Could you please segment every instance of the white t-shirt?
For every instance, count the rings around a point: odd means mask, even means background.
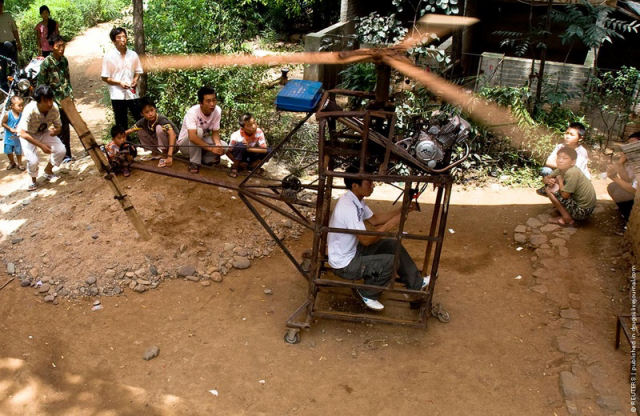
[[[10,41],[15,41],[14,32],[18,32],[16,24],[11,14],[5,11],[0,15],[0,42]],[[4,61],[2,64],[5,65]]]
[[[101,77],[108,77],[114,80],[128,83],[132,83],[135,74],[143,74],[143,69],[140,60],[136,52],[127,49],[124,58],[121,53],[114,47],[105,54],[102,63],[102,68]],[[132,92],[131,89],[124,89],[117,85],[110,85],[109,83],[108,87],[111,100],[130,100],[139,98],[137,92]]]
[[[329,227],[334,228],[340,228],[354,230],[366,230],[364,221],[372,217],[373,213],[365,203],[357,198],[350,190],[341,196],[336,205],[330,219]],[[329,263],[332,268],[336,269],[345,268],[351,261],[357,252],[358,239],[356,235],[343,233],[335,233],[329,232],[327,240]]]
[[[33,101],[25,106],[19,123],[17,127],[18,130],[23,130],[33,136],[38,136],[45,132],[52,123],[56,128],[61,126],[60,112],[59,114],[58,106],[54,103],[52,109],[45,114],[41,113],[37,107],[37,101]]]
[[[199,104],[196,104],[186,111],[178,139],[178,144],[184,144],[188,138],[188,130],[197,130],[198,135],[201,137],[211,136],[213,131],[217,131],[220,129],[221,113],[221,108],[217,105],[214,110],[209,116],[205,116],[202,112]]]
[[[639,183],[638,179],[635,174],[635,172],[633,168],[629,163],[625,163],[625,168],[627,175],[631,181],[631,184],[634,189],[638,190],[639,188]]]
[[[581,145],[576,148],[577,157],[575,166],[579,168],[587,178],[587,179],[591,180],[591,176],[589,172],[588,165],[588,154],[586,149]],[[556,164],[557,153],[560,148],[564,147],[564,144],[557,144],[548,159],[551,163]]]
[[[255,133],[251,136],[247,136],[242,129],[238,130],[231,134],[230,141],[230,147],[238,144],[245,144],[249,147],[255,147],[266,148],[267,144],[265,136],[263,132],[260,128],[257,128]]]

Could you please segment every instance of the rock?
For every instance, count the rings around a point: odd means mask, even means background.
[[[10,262],[11,263],[7,263],[6,269],[7,267],[7,274],[11,275],[15,274],[16,268],[15,269],[15,264]]]
[[[578,416],[579,414],[579,412],[577,406],[574,402],[570,401],[565,401],[565,405],[567,410],[567,413],[571,416]]]
[[[51,286],[47,283],[41,285],[39,289],[38,288],[39,293],[47,293],[49,291],[50,287]]]
[[[137,283],[139,284],[146,285],[150,285],[151,283],[150,281],[143,279],[137,279]]]
[[[580,317],[577,311],[573,309],[563,309],[560,311],[560,315],[562,318],[569,319],[577,320],[581,318]]]
[[[535,251],[535,255],[539,257],[540,259],[553,257],[553,252],[551,249],[547,249],[537,248]]]
[[[233,249],[233,253],[238,256],[245,257],[249,256],[248,255],[248,253],[246,249],[242,247],[236,247]]]
[[[91,286],[89,289],[89,295],[92,296],[97,296],[99,293],[99,289],[95,286]]]
[[[568,336],[558,336],[554,339],[557,350],[563,353],[570,354],[577,353],[579,346],[577,342],[572,337]]]
[[[523,244],[527,242],[527,238],[526,234],[519,233],[515,233],[514,236],[514,240],[516,243]],[[310,265],[310,260],[309,263]]]
[[[546,269],[544,268],[537,268],[533,273],[533,277],[542,279],[546,278],[550,276],[550,272]]]
[[[230,243],[224,243],[223,247],[223,251],[233,252],[232,251],[234,250],[235,246],[234,244]]]
[[[196,282],[200,280],[199,277],[191,275],[187,276],[186,277],[187,280]]]
[[[223,281],[223,277],[220,272],[215,272],[211,274],[211,280],[215,282],[219,283]]]
[[[559,225],[555,224],[545,224],[547,225],[543,225],[540,229],[541,232],[545,232],[546,233],[555,231],[561,228]]]
[[[196,274],[196,268],[192,265],[182,265],[177,271],[178,277],[183,277],[192,276]]]
[[[569,251],[567,247],[563,246],[559,246],[558,249],[558,253],[561,257],[566,258],[569,256]]]
[[[99,238],[99,235],[97,234],[93,234],[92,236],[92,240],[93,238],[94,240]]]
[[[158,271],[156,266],[152,264],[149,267],[149,272],[152,276],[156,276],[158,275]]]
[[[570,372],[566,371],[562,371],[560,374],[560,386],[564,397],[569,399],[574,398],[579,398],[584,394],[584,390],[580,383],[578,378]]]
[[[264,289],[264,294],[268,295],[272,295],[273,293],[273,291],[271,289],[267,288],[268,289]]]
[[[527,227],[524,225],[519,225],[515,227],[514,232],[515,233],[526,233],[527,231]]]
[[[147,271],[145,267],[139,269],[134,272],[135,276],[140,278],[145,276]]]
[[[602,396],[597,399],[596,402],[602,409],[609,410],[610,412],[614,412],[622,410],[622,407],[617,397],[615,396]]]
[[[158,356],[160,351],[159,347],[154,345],[154,346],[148,348],[143,354],[142,358],[147,361],[152,359]]]
[[[27,287],[31,285],[31,279],[27,278],[23,279],[22,279],[20,283],[21,287]]]
[[[129,283],[128,287],[129,285],[129,288],[133,290],[136,286],[137,285],[136,281],[133,281],[133,280]]]
[[[562,328],[571,330],[572,329],[581,330],[582,328],[582,324],[580,321],[576,320],[564,320],[563,325],[562,323]]]
[[[239,256],[235,256],[234,255],[232,264],[234,268],[241,269],[246,269],[250,267],[251,263],[248,258]]]
[[[52,295],[48,295],[44,297],[44,301],[50,303],[54,301],[55,299],[56,298]]]
[[[211,282],[208,280],[200,282],[201,285],[205,287],[207,287],[211,285]]]
[[[38,268],[34,267],[29,271],[29,273],[35,280],[39,276],[39,272]]]
[[[19,243],[23,241],[25,239],[21,238],[15,238],[11,240],[11,244],[15,244],[14,245]]]
[[[122,290],[119,285],[118,287],[117,284],[113,289],[113,293],[116,295],[120,294],[121,292],[122,294]]]
[[[139,284],[137,284],[134,288],[133,290],[136,292],[141,293],[145,292],[148,288],[147,286]]]
[[[543,234],[533,234],[529,239],[530,244],[535,247],[538,247],[546,243],[548,240],[547,236]]]
[[[105,278],[110,279],[115,277],[116,273],[116,271],[112,269],[109,269],[105,271],[104,276]]]
[[[536,218],[532,217],[533,218],[529,218],[526,222],[526,225],[531,228],[538,228],[542,226],[543,224],[541,221]]]
[[[97,280],[95,276],[89,276],[85,281],[88,285],[92,285],[96,283]]]
[[[566,240],[561,238],[554,238],[549,241],[552,246],[557,247],[562,247],[566,246]]]
[[[548,214],[542,213],[544,214],[540,214],[537,216],[535,217],[543,224],[547,224],[549,219],[552,217]]]
[[[126,272],[125,275],[125,277],[131,279],[135,278],[135,273],[133,272]]]
[[[540,294],[546,294],[548,291],[547,287],[544,285],[536,285],[531,288],[532,292],[533,291]]]
[[[220,268],[220,272],[223,276],[227,274],[228,272],[228,270],[226,266],[223,266]]]

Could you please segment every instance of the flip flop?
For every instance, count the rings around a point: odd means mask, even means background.
[[[189,167],[189,172],[193,174],[198,174],[199,172],[199,166],[195,164],[190,164]]]
[[[167,167],[166,160],[167,159],[160,159],[158,163],[158,167],[161,168]]]
[[[237,169],[232,169],[229,173],[228,171],[228,176],[233,177],[231,178],[236,178],[238,176],[238,172]]]

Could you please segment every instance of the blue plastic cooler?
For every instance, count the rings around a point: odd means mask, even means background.
[[[290,80],[277,95],[275,103],[278,110],[297,112],[309,112],[315,109],[321,97],[322,84],[321,82],[302,80]]]

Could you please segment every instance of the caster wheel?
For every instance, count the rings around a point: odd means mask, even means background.
[[[289,344],[296,344],[300,343],[301,339],[300,333],[299,329],[288,329],[284,336],[284,341]]]
[[[441,304],[437,304],[432,307],[432,311],[431,312],[432,316],[436,317],[439,321],[443,323],[447,323],[450,322],[450,316],[448,312],[443,308]]]

